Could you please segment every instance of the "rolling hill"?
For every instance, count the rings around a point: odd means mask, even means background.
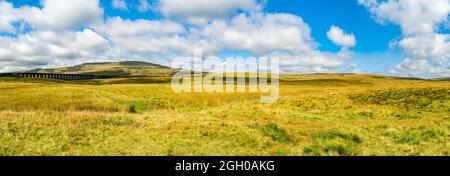
[[[113,77],[131,77],[154,76],[169,76],[175,73],[177,70],[172,68],[156,64],[144,62],[136,61],[126,61],[124,62],[113,62],[91,63],[86,63],[69,67],[54,68],[36,69],[27,71],[27,73],[47,73],[70,74],[85,74],[98,76]]]
[[[0,150],[0,156],[67,155],[104,155],[118,156],[122,155],[151,156],[229,155],[296,156],[383,156],[387,155],[412,156],[421,156],[450,155],[449,139],[450,131],[450,82],[391,77],[379,75],[344,74],[289,74],[281,76],[279,100],[273,104],[263,104],[260,100],[263,93],[240,92],[234,93],[214,92],[177,93],[173,91],[170,76],[162,77],[125,77],[79,81],[67,81],[42,79],[0,78]],[[150,73],[152,66],[137,66],[112,64],[99,64],[99,68],[89,68],[94,64],[85,64],[78,70],[92,72],[102,69],[121,70],[137,70],[142,67]],[[56,71],[68,70],[62,68]]]

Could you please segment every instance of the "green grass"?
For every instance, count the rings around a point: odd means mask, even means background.
[[[313,138],[324,140],[331,140],[342,139],[348,141],[350,141],[356,143],[361,143],[362,141],[361,137],[355,134],[347,134],[334,131],[329,131],[325,132],[319,132],[313,135]]]
[[[64,81],[8,78],[0,78],[0,155],[164,155],[284,155],[295,156],[304,155],[335,156],[398,155],[402,156],[417,155],[450,155],[449,137],[450,133],[450,82],[402,79],[373,75],[316,74],[314,75],[282,75],[280,98],[276,104],[260,104],[261,93],[188,93],[176,94],[172,92],[168,76],[123,78],[68,82]]]
[[[416,130],[412,129],[414,130],[408,130],[404,131],[387,133],[386,136],[392,137],[397,143],[402,144],[418,145],[422,143],[423,142],[429,142],[432,140],[438,139],[440,137],[445,137],[445,132],[439,130],[433,129],[426,129]]]
[[[349,97],[353,100],[360,102],[370,103],[374,104],[383,105],[399,106],[408,109],[435,109],[432,107],[433,103],[437,103],[441,104],[446,102],[450,100],[450,89],[446,88],[444,89],[440,88],[438,89],[417,89],[398,90],[384,91],[372,93],[353,96]]]
[[[304,149],[304,153],[314,155],[330,155],[347,156],[351,154],[350,149],[346,146],[339,144],[328,144],[326,145],[321,147],[319,146],[305,147]]]
[[[265,125],[259,126],[261,125],[252,126],[252,128],[255,128],[261,131],[265,136],[269,137],[274,141],[278,142],[285,143],[290,141],[290,137],[286,130],[280,127],[275,123],[270,123]]]
[[[178,70],[164,66],[150,63],[135,61],[127,61],[123,62],[115,62],[93,63],[87,63],[70,67],[54,68],[44,69],[40,69],[32,70],[32,72],[45,73],[75,74],[85,74],[94,75],[102,77],[131,77],[129,76],[139,77],[151,75],[156,76],[169,76],[175,73]]]

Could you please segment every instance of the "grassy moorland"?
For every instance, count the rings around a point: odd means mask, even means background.
[[[0,78],[0,155],[446,155],[450,155],[450,81],[411,80],[373,75],[351,75],[320,74],[316,75],[283,75],[281,83],[281,97],[276,104],[260,104],[260,94],[244,93],[192,93],[176,94],[172,92],[169,81],[171,77],[146,77],[67,82],[61,81],[9,78]]]

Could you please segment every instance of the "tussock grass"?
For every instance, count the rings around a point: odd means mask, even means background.
[[[295,155],[328,155],[332,156],[367,155],[449,155],[450,113],[449,89],[450,82],[400,79],[374,75],[330,74],[316,74],[312,75],[281,75],[280,100],[274,104],[260,104],[260,93],[190,93],[174,94],[166,77],[116,78],[112,79],[69,82],[64,81],[6,78],[0,78],[0,155]]]
[[[355,101],[360,102],[376,104],[381,105],[387,105],[403,107],[409,109],[426,109],[433,108],[432,104],[436,102],[441,103],[450,102],[450,88],[445,88],[443,89],[412,89],[400,90],[384,91],[366,94],[351,96],[350,98]]]
[[[285,143],[290,141],[290,136],[285,129],[284,129],[280,127],[275,123],[268,123],[270,124],[262,125],[252,125],[249,127],[254,128],[260,130],[264,135],[269,137],[274,141],[278,142]]]
[[[357,143],[361,143],[362,141],[361,137],[355,134],[347,134],[335,131],[328,131],[324,132],[318,132],[313,135],[313,138],[317,139],[326,140],[332,140],[341,139],[352,142]]]
[[[116,127],[127,126],[125,127],[139,126],[139,123],[134,120],[130,118],[124,117],[106,117],[108,118],[97,119],[94,123],[94,125],[103,125]]]
[[[407,130],[398,132],[392,132],[386,133],[386,136],[392,137],[397,143],[404,144],[418,145],[422,143],[423,142],[428,142],[432,140],[437,140],[441,137],[446,137],[444,132],[440,130],[432,129],[424,129],[420,130],[415,129],[411,130]]]

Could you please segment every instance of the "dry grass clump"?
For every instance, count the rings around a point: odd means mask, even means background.
[[[285,75],[281,76],[280,99],[276,104],[260,104],[260,93],[190,93],[174,94],[166,77],[117,78],[113,79],[67,82],[63,81],[24,79],[0,78],[0,155],[333,155],[450,155],[449,139],[450,131],[450,108],[449,93],[450,81],[438,81],[410,80],[373,75],[323,74],[319,75]]]

